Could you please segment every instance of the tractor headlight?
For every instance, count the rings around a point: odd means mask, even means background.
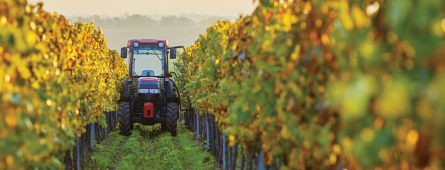
[[[164,47],[164,43],[163,42],[159,42],[158,45],[159,48],[163,48]]]
[[[148,93],[148,89],[138,89],[138,93]]]
[[[148,93],[159,94],[160,92],[160,90],[158,89],[138,89],[138,93]]]
[[[138,48],[139,46],[139,42],[134,42],[133,45],[133,47]]]
[[[149,89],[149,93],[154,93],[159,94],[160,93],[160,89]]]

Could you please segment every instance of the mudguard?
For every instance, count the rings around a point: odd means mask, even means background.
[[[120,96],[120,100],[118,101],[130,101],[130,95],[128,83],[130,83],[126,80],[128,79],[125,79],[123,85],[123,89]]]
[[[179,96],[178,98],[177,93],[172,81],[173,80],[167,80],[165,81],[166,85],[166,90],[167,94],[165,95],[167,95],[165,99],[164,98],[164,103],[171,102],[178,102],[179,104]]]
[[[174,87],[172,82],[170,81],[172,80],[165,80],[166,86],[167,97],[169,98],[176,97],[176,92],[174,91]]]

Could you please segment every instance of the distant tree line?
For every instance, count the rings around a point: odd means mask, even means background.
[[[98,15],[94,15],[89,17],[78,17],[68,18],[73,22],[79,21],[89,23],[94,22],[96,27],[109,28],[119,29],[138,28],[163,28],[186,27],[208,27],[212,25],[216,21],[219,19],[224,19],[224,18],[212,16],[213,17],[203,18],[198,22],[189,18],[181,16],[180,17],[172,15],[173,16],[164,16],[160,19],[154,19],[150,16],[137,14],[127,15],[123,17],[102,17]]]

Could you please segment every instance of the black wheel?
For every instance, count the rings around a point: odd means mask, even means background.
[[[131,122],[130,113],[130,106],[129,102],[121,102],[119,103],[118,118],[120,134],[123,135],[128,136],[131,134],[131,130],[133,130],[133,123]]]
[[[166,123],[161,123],[161,131],[167,131],[167,127]]]
[[[178,104],[173,102],[171,102],[167,104],[167,119],[166,126],[167,130],[171,133],[172,136],[176,136],[177,134],[177,127],[178,111]]]

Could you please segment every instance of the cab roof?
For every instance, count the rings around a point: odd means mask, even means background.
[[[132,46],[134,42],[139,42],[140,44],[151,43],[156,43],[156,44],[160,42],[163,42],[167,48],[169,46],[168,43],[168,41],[166,40],[149,39],[130,39],[132,40],[128,40],[127,47],[131,47]]]

